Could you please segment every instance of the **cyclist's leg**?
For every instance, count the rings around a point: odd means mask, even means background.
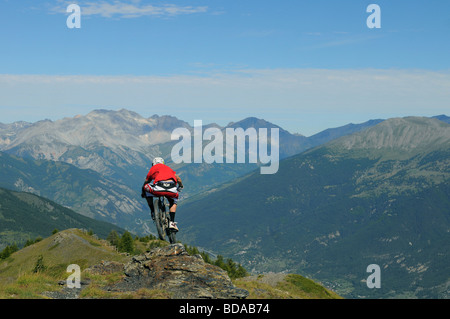
[[[171,198],[173,197],[166,196],[167,199],[169,203],[169,207],[170,219],[173,223],[175,219],[175,215],[177,207],[177,201],[179,201],[175,198]]]
[[[151,216],[154,221],[155,217],[154,210],[154,205],[153,201],[154,199],[154,195],[148,192],[146,192],[146,199],[151,212]]]
[[[169,228],[171,228],[177,231],[178,231],[178,228],[175,222],[175,217],[177,205],[177,199],[175,198],[170,197],[166,196],[167,199],[169,203],[169,209],[170,221]]]

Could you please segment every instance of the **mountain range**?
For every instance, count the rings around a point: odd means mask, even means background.
[[[188,200],[179,207],[179,224],[185,226],[179,236],[184,240],[232,257],[254,272],[285,271],[306,274],[319,281],[325,282],[342,295],[361,298],[393,297],[448,298],[450,225],[450,125],[436,119],[411,117],[389,119],[360,132],[343,137],[281,161],[279,172],[273,175],[262,175],[256,171],[235,182]],[[366,266],[377,263],[382,269],[382,288],[373,290],[367,288],[365,280],[368,276]]]
[[[257,168],[259,164],[245,163],[224,164],[218,163],[185,163],[177,164],[171,163],[171,150],[178,141],[172,141],[170,137],[173,130],[179,128],[185,128],[193,133],[193,128],[188,123],[171,116],[153,116],[146,119],[134,112],[123,109],[118,111],[95,110],[84,116],[80,115],[55,121],[43,120],[35,123],[17,122],[10,124],[0,124],[0,160],[3,178],[0,182],[0,187],[23,191],[27,191],[46,197],[89,217],[111,222],[131,230],[139,232],[148,231],[150,222],[148,208],[139,195],[142,184],[155,156],[163,156],[182,178],[186,187],[183,193],[185,199],[196,194],[208,191],[224,183],[229,182],[248,173]],[[341,128],[330,129],[311,137],[292,134],[278,126],[264,120],[255,118],[249,118],[221,127],[214,123],[204,125],[204,129],[215,127],[223,131],[229,128],[278,128],[280,132],[280,159],[285,158],[301,152],[316,145],[330,140],[375,125],[383,120],[375,120],[360,124],[347,125]]]
[[[415,117],[371,120],[361,124],[352,124],[326,130],[310,137],[290,133],[276,125],[261,119],[249,118],[222,127],[213,123],[203,127],[215,127],[223,131],[229,128],[278,128],[280,133],[280,156],[279,171],[272,175],[262,175],[257,167],[261,164],[170,163],[170,151],[177,141],[170,141],[171,132],[177,128],[194,129],[191,125],[172,116],[154,116],[146,118],[127,110],[114,111],[96,110],[86,115],[54,121],[45,120],[34,123],[18,122],[0,125],[0,167],[2,175],[0,187],[31,192],[48,198],[81,214],[114,224],[138,233],[148,233],[150,224],[148,210],[140,197],[141,185],[154,156],[163,156],[184,180],[185,188],[177,216],[181,230],[179,236],[183,241],[237,260],[250,270],[260,272],[280,271],[305,274],[324,283],[346,297],[365,298],[392,297],[447,298],[448,269],[449,189],[449,117],[442,115],[431,118]],[[369,290],[365,283],[367,265],[376,263],[382,267],[382,289]]]
[[[149,230],[146,220],[148,220],[148,209],[136,191],[125,185],[117,182],[110,178],[104,177],[91,169],[81,169],[73,165],[63,162],[44,160],[35,160],[29,157],[20,158],[0,151],[0,167],[2,178],[0,182],[0,187],[31,193],[47,198],[82,215],[99,220],[115,224],[133,231],[140,232]]]

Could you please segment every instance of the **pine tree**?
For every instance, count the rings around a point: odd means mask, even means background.
[[[35,243],[35,241],[31,239],[27,239],[26,244],[25,242],[24,247],[30,246],[31,245]]]
[[[116,231],[114,230],[112,230],[107,237],[107,241],[112,245],[118,247],[119,245],[120,238]]]
[[[210,257],[209,254],[205,253],[206,252],[201,252],[200,254],[205,262],[211,264],[213,264],[213,262]]]
[[[234,278],[240,278],[248,276],[248,273],[246,269],[240,264],[239,263],[236,273],[236,277]]]
[[[16,244],[14,244],[10,246],[9,245],[4,248],[0,253],[0,259],[5,259],[9,257],[12,254],[17,251],[18,251],[18,248]]]
[[[118,248],[120,252],[126,252],[132,254],[134,250],[134,242],[133,238],[129,232],[127,230],[122,236],[119,243],[119,247]]]
[[[215,265],[225,270],[226,270],[226,265],[225,263],[222,255],[218,255],[215,262],[214,261],[214,265]]]
[[[41,255],[40,254],[36,262],[35,266],[33,270],[34,273],[37,273],[43,271],[47,268],[44,264],[43,260],[43,256]]]

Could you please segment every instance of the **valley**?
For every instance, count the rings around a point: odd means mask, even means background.
[[[118,226],[141,235],[154,231],[146,205],[140,198],[140,188],[154,156],[163,156],[182,178],[185,185],[177,216],[180,227],[179,239],[188,244],[233,258],[253,273],[286,272],[305,275],[349,298],[393,298],[405,296],[419,298],[446,298],[448,293],[445,289],[448,278],[448,255],[450,151],[449,117],[443,115],[432,118],[411,117],[369,121],[326,130],[310,137],[292,134],[273,124],[260,119],[250,118],[221,127],[215,124],[204,125],[204,129],[215,128],[214,132],[226,132],[227,128],[278,129],[280,163],[276,174],[260,174],[261,162],[227,163],[218,161],[210,163],[172,163],[170,154],[177,142],[170,139],[172,131],[181,128],[194,135],[194,128],[187,123],[170,116],[153,116],[147,119],[127,110],[114,111],[96,110],[85,116],[33,123],[0,124],[0,166],[2,173],[1,187],[43,196],[80,214]],[[368,289],[365,281],[368,275],[365,268],[371,264],[381,265],[382,279],[381,289]],[[203,141],[202,149],[212,142]]]

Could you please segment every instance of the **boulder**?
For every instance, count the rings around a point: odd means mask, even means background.
[[[243,299],[247,297],[249,293],[245,289],[236,288],[226,272],[218,267],[204,262],[200,255],[189,256],[182,244],[175,244],[162,247],[156,248],[148,252],[132,257],[132,260],[124,266],[124,270],[125,278],[108,290],[115,291],[133,291],[141,288],[165,290],[171,294],[172,298],[177,299]]]

